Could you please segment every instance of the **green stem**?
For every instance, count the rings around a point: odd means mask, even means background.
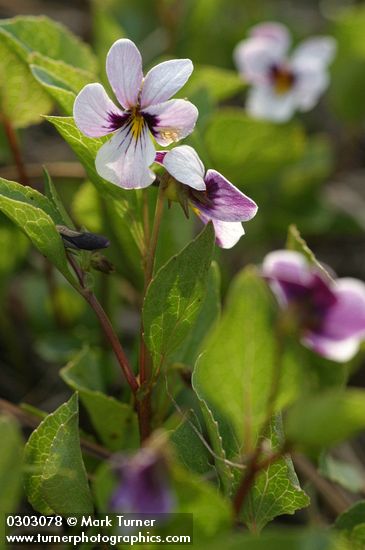
[[[141,442],[148,438],[151,432],[151,388],[147,387],[150,380],[150,367],[151,359],[144,338],[144,328],[142,319],[141,325],[140,342],[139,367],[139,378],[140,386],[144,388],[145,392],[140,401],[138,408]],[[145,298],[148,287],[152,279],[153,275],[158,238],[162,217],[164,205],[164,196],[165,184],[161,181],[159,188],[155,211],[153,226],[151,235],[149,241],[149,245],[146,254],[144,264],[144,298]]]

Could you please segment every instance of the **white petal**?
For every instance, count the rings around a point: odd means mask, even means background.
[[[204,166],[196,152],[192,147],[186,145],[175,147],[175,148],[167,152],[163,160],[163,164],[168,172],[177,180],[195,189],[204,191],[206,188],[204,181],[204,175],[205,171]]]
[[[358,338],[352,338],[340,341],[327,338],[314,333],[310,333],[304,337],[303,336],[302,343],[320,355],[331,360],[342,363],[350,360],[355,356],[358,351],[360,342]]]
[[[194,210],[195,212],[203,222],[205,225],[210,221],[212,221],[214,227],[216,239],[216,244],[222,248],[229,249],[233,247],[245,233],[242,224],[239,222],[223,222],[218,220],[212,219],[204,213],[195,207]]]
[[[216,220],[212,220],[215,232],[217,245],[225,249],[229,249],[233,247],[240,239],[245,233],[242,224],[238,222],[224,222]]]
[[[193,65],[190,59],[180,59],[178,60],[172,60],[161,63],[151,69],[146,76],[143,85],[141,97],[141,106],[142,108],[166,101],[182,88],[190,76],[193,70]]]
[[[256,118],[270,120],[276,122],[285,122],[290,119],[294,112],[296,104],[294,91],[292,90],[284,94],[277,94],[271,86],[255,86],[250,91],[248,95],[246,108],[249,114]]]
[[[303,42],[297,47],[292,56],[291,61],[294,69],[299,69],[304,66],[305,67],[314,69],[319,67],[326,68],[333,59],[336,52],[336,41],[331,37],[326,37],[317,37],[309,39]]]
[[[128,189],[134,189],[148,187],[154,180],[156,175],[148,168],[154,162],[155,150],[146,124],[137,140],[131,132],[130,124],[126,124],[122,129],[115,133],[113,137],[98,150],[95,163],[98,174],[105,179],[121,187]]]
[[[275,22],[265,22],[255,26],[251,29],[250,36],[256,38],[263,38],[271,42],[273,48],[280,51],[281,55],[285,55],[290,45],[291,40],[289,32],[287,28],[283,24]]]
[[[285,59],[280,50],[273,48],[271,42],[265,39],[255,38],[250,38],[239,43],[234,50],[234,59],[239,72],[248,82],[256,84],[269,84],[271,80],[271,70],[273,66],[283,63]]]
[[[134,43],[128,39],[120,39],[113,44],[108,53],[106,63],[106,70],[109,81],[118,100],[125,109],[129,109],[137,104],[139,92],[142,85],[143,76],[142,69],[142,60],[140,52]]]
[[[192,132],[195,126],[198,115],[198,110],[191,102],[181,99],[171,100],[145,108],[142,112],[146,119],[157,143],[163,146],[167,146],[184,138]]]
[[[116,129],[114,123],[115,119],[123,119],[126,115],[119,109],[118,109],[110,99],[102,85],[97,83],[87,84],[80,92],[75,99],[73,111],[75,122],[79,129],[86,135],[90,137],[103,137]]]
[[[307,111],[313,108],[319,101],[320,97],[327,88],[329,84],[329,74],[323,69],[321,67],[312,69],[310,67],[306,68],[299,68],[296,73],[296,79],[293,91],[297,108],[302,111]]]

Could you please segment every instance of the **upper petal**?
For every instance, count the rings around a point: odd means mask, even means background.
[[[297,104],[294,88],[289,92],[282,94],[277,94],[272,86],[255,86],[250,91],[248,95],[246,108],[249,114],[256,118],[270,120],[276,122],[285,122],[289,120],[293,114]]]
[[[193,70],[193,65],[191,60],[187,59],[179,59],[177,60],[172,60],[161,63],[152,68],[147,74],[144,81],[141,96],[141,106],[142,108],[166,101],[174,95],[186,82],[190,76]]]
[[[188,101],[181,99],[171,100],[145,108],[142,112],[156,141],[162,146],[166,146],[182,139],[189,135],[193,131],[199,113],[196,107]]]
[[[109,81],[116,96],[121,105],[127,110],[138,104],[138,97],[142,84],[143,77],[142,66],[142,60],[140,52],[134,43],[128,39],[120,39],[115,42],[110,49],[107,55],[106,64],[106,70]]]
[[[122,129],[115,133],[113,137],[100,148],[97,154],[95,163],[98,174],[105,179],[121,187],[128,189],[135,188],[133,189],[148,187],[154,180],[156,175],[148,168],[154,160],[155,155],[155,151],[146,123],[143,128],[137,140],[134,136],[131,127],[131,123],[127,123]]]
[[[321,328],[321,335],[337,340],[342,340],[355,337],[365,337],[365,285],[363,282],[350,278],[338,279],[334,284],[333,289],[337,299],[335,304],[329,308],[323,321]]]
[[[297,298],[298,296],[307,295],[313,283],[313,277],[308,263],[303,255],[295,251],[283,250],[279,250],[269,253],[265,258],[262,265],[262,273],[264,277],[268,279],[273,291],[282,305],[286,305],[292,300]]]
[[[197,190],[205,190],[206,186],[204,180],[204,166],[196,152],[192,147],[185,145],[176,147],[166,153],[162,160],[162,164],[166,169],[176,180]]]
[[[262,38],[267,40],[271,42],[273,47],[277,50],[279,50],[284,56],[287,51],[290,45],[291,40],[289,32],[287,28],[283,24],[275,22],[267,22],[256,25],[252,28],[250,32],[250,36],[256,38]]]
[[[93,83],[87,85],[80,91],[75,100],[73,110],[75,122],[79,129],[86,135],[90,137],[103,137],[116,129],[115,124],[116,119],[123,121],[125,118],[125,113],[116,107],[110,99],[102,85],[97,83]]]
[[[305,67],[314,69],[320,67],[325,69],[333,59],[336,53],[337,45],[334,38],[324,36],[322,37],[316,37],[306,40],[299,45],[294,52],[291,59],[291,63],[295,69],[299,69]]]
[[[264,38],[250,38],[239,43],[236,47],[233,54],[236,65],[239,71],[248,82],[258,84],[269,84],[271,81],[271,71],[272,67],[282,63],[285,60],[281,50],[275,49],[270,41]]]
[[[230,222],[247,221],[253,218],[257,212],[258,208],[255,202],[244,194],[227,180],[221,173],[211,169],[206,172],[205,180],[207,200],[199,201],[199,197],[192,197],[191,202],[209,217],[216,220]]]

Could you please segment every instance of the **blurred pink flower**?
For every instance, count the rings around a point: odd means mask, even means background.
[[[205,224],[212,220],[215,231],[217,244],[223,248],[232,248],[244,233],[242,222],[251,220],[255,215],[258,208],[255,202],[245,195],[218,172],[211,169],[206,172],[204,166],[195,150],[189,146],[183,145],[166,152],[157,152],[156,161],[163,165],[169,174],[182,184],[188,186],[188,199],[191,207]]]
[[[302,335],[302,341],[305,345],[324,357],[339,362],[348,361],[355,355],[361,342],[365,337],[365,284],[358,280],[350,278],[344,278],[333,281],[328,278],[314,265],[310,265],[302,254],[292,251],[280,250],[268,254],[264,260],[262,268],[263,275],[268,281],[282,308],[291,307],[296,315]]]
[[[252,116],[277,122],[284,122],[290,119],[296,110],[307,111],[313,108],[329,84],[328,66],[334,57],[336,50],[336,41],[331,37],[321,36],[308,39],[301,43],[289,58],[288,53],[290,42],[290,37],[287,28],[281,24],[268,22],[255,26],[251,31],[249,38],[242,41],[235,47],[234,58],[239,71],[243,78],[252,85],[247,101],[247,110]]]
[[[126,189],[148,187],[156,177],[149,167],[154,162],[155,150],[150,133],[159,145],[166,146],[187,136],[193,131],[199,112],[191,102],[181,99],[170,99],[186,82],[192,73],[193,65],[189,59],[171,60],[158,64],[143,77],[141,55],[135,44],[127,39],[120,39],[113,44],[107,56],[106,69],[108,79],[121,108],[117,107],[108,96],[103,86],[97,83],[86,85],[77,96],[74,105],[74,118],[79,129],[88,137],[102,137],[114,131],[114,136],[99,149],[95,161],[98,174],[107,180]]]

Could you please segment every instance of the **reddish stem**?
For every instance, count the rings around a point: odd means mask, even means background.
[[[21,153],[16,133],[12,124],[10,120],[4,115],[2,115],[2,120],[6,135],[18,173],[19,181],[24,185],[30,185],[29,179],[26,172]]]

